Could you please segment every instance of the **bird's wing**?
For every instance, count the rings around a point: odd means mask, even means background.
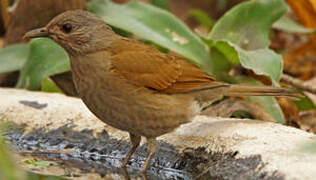
[[[122,52],[116,54],[112,56],[112,70],[119,74],[128,80],[136,85],[156,90],[160,92],[169,93],[171,94],[176,93],[183,93],[222,86],[224,83],[217,82],[210,76],[204,72],[199,68],[180,57],[171,55],[164,54],[158,51],[153,48],[144,48],[143,50]]]

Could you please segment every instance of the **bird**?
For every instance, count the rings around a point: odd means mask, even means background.
[[[69,56],[74,83],[80,97],[89,110],[98,118],[105,123],[115,128],[128,132],[131,143],[131,147],[120,167],[126,167],[131,157],[141,142],[141,137],[145,137],[147,141],[147,155],[143,169],[144,172],[149,166],[158,146],[156,138],[167,133],[171,132],[183,124],[191,122],[205,107],[225,96],[275,96],[298,97],[297,93],[291,89],[267,86],[256,86],[237,84],[230,84],[218,81],[213,77],[205,72],[201,68],[179,55],[159,52],[155,47],[147,45],[139,41],[121,36],[115,33],[110,26],[95,14],[82,10],[65,11],[51,20],[45,27],[28,31],[23,38],[49,37],[66,50]]]

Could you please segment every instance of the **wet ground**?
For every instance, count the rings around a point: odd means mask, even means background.
[[[101,177],[105,177],[109,174],[121,174],[120,178],[131,179],[135,179],[139,177],[144,178],[140,171],[144,163],[146,155],[146,150],[144,145],[138,148],[135,154],[130,161],[128,168],[124,170],[119,168],[122,161],[130,148],[129,142],[124,140],[112,139],[105,130],[98,138],[95,138],[90,130],[84,130],[80,132],[73,131],[72,126],[68,125],[46,133],[43,129],[38,129],[25,134],[23,128],[6,131],[5,138],[21,156],[30,156],[45,160],[54,161],[65,170],[64,177],[83,177],[88,173],[95,173]],[[282,174],[277,172],[271,173],[264,172],[264,164],[259,155],[252,156],[244,158],[237,158],[238,152],[230,152],[226,153],[214,152],[206,152],[205,148],[189,149],[185,149],[182,153],[178,152],[176,148],[170,144],[159,141],[159,149],[153,160],[152,164],[145,177],[148,179],[246,179],[268,179],[275,180],[284,179]],[[73,169],[80,170],[72,172]]]

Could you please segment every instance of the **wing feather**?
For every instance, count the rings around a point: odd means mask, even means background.
[[[210,76],[199,68],[178,55],[166,54],[160,52],[154,48],[135,41],[123,39],[120,44],[123,45],[116,48],[120,50],[112,56],[112,66],[113,70],[128,80],[136,85],[156,90],[160,92],[172,94],[177,93],[183,93],[221,86],[225,83],[217,82]],[[133,47],[131,48],[121,48],[123,46],[128,47]]]

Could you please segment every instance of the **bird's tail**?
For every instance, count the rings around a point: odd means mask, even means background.
[[[302,97],[303,96],[295,91],[296,90],[291,89],[275,87],[267,86],[261,86],[243,85],[230,85],[227,92],[224,94],[227,96],[271,96],[288,97],[296,99],[298,99]]]

